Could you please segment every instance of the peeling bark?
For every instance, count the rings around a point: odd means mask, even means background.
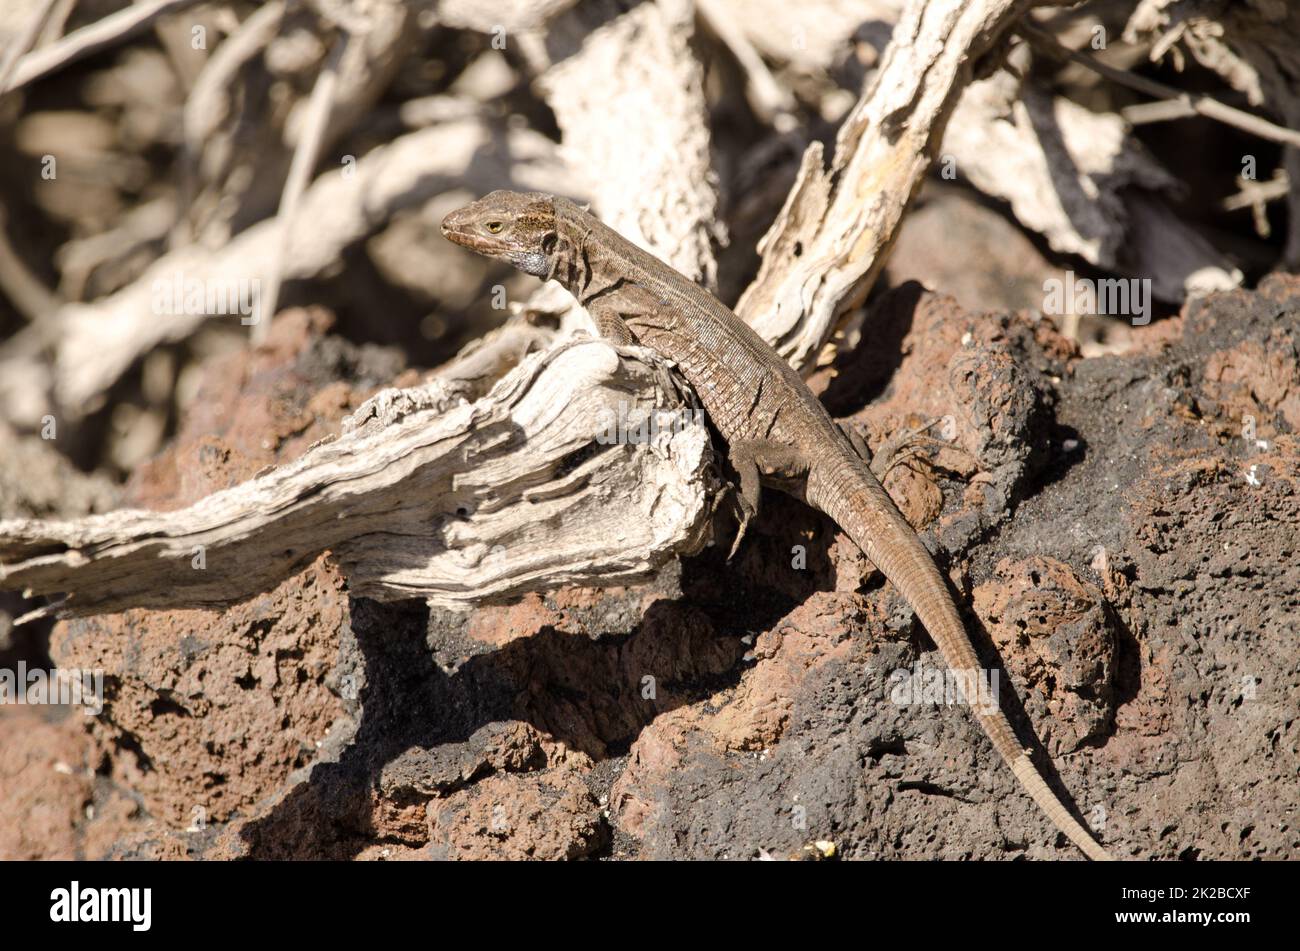
[[[121,511],[65,522],[19,519],[0,522],[0,586],[45,594],[71,592],[56,613],[71,616],[136,607],[216,606],[231,604],[271,587],[328,548],[342,565],[353,593],[384,600],[420,597],[441,605],[485,603],[570,583],[621,583],[645,576],[673,558],[696,551],[707,541],[711,512],[710,441],[700,415],[688,413],[678,393],[665,391],[663,362],[636,347],[620,353],[602,341],[578,339],[524,359],[482,398],[470,403],[456,396],[457,383],[435,379],[422,387],[381,391],[346,421],[343,436],[317,444],[297,460],[176,512]],[[656,438],[644,443],[605,441],[613,420],[637,422],[656,409],[676,414]]]
[[[759,246],[763,259],[758,277],[737,303],[737,312],[797,368],[808,371],[845,316],[863,301],[884,264],[902,218],[937,154],[948,119],[971,78],[972,65],[1030,5],[1019,0],[982,0],[972,3],[946,0],[908,6],[897,24],[880,69],[840,129],[829,169],[823,167],[823,149],[818,142],[808,148],[783,210]]]

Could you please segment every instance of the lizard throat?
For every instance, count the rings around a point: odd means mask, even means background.
[[[552,275],[553,267],[547,255],[539,251],[523,251],[512,253],[509,258],[510,262],[520,270],[531,275],[545,279],[549,279]]]

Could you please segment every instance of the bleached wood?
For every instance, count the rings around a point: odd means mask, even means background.
[[[1009,204],[1012,213],[1023,226],[1042,235],[1055,251],[1075,255],[1106,271],[1135,274],[1151,279],[1154,293],[1162,300],[1179,301],[1191,293],[1228,289],[1240,283],[1242,274],[1191,227],[1169,211],[1159,214],[1159,228],[1145,227],[1144,215],[1164,205],[1154,194],[1176,189],[1179,182],[1140,147],[1119,115],[1091,111],[1002,71],[967,88],[944,136],[942,154],[957,179]]]
[[[338,438],[320,442],[295,461],[175,512],[120,511],[72,521],[0,520],[0,588],[23,588],[40,595],[70,592],[55,613],[71,616],[136,607],[222,606],[268,589],[328,548],[342,566],[352,593],[386,600],[421,597],[449,607],[504,599],[569,583],[615,584],[643,577],[675,557],[698,550],[707,541],[711,512],[709,436],[698,415],[677,416],[651,443],[601,445],[600,438],[619,415],[634,421],[657,408],[681,409],[680,397],[661,388],[666,377],[659,359],[637,347],[619,351],[601,340],[575,339],[527,357],[480,399],[468,403],[440,378],[412,389],[383,391],[357,409]]]
[[[289,237],[284,267],[285,279],[308,277],[333,265],[347,246],[368,234],[375,226],[399,209],[413,207],[460,182],[480,192],[510,181],[518,187],[567,192],[570,180],[554,155],[554,145],[540,135],[524,129],[503,130],[477,117],[412,132],[366,154],[353,169],[343,168],[319,176],[304,194],[297,226]],[[206,319],[241,320],[240,315],[210,316],[204,313],[157,313],[154,281],[174,281],[176,275],[205,288],[235,287],[241,281],[260,288],[267,280],[279,227],[274,219],[250,227],[217,251],[191,246],[163,255],[135,282],[107,298],[87,304],[67,304],[58,314],[56,398],[69,414],[88,406],[126,371],[138,356],[160,343],[186,338]]]
[[[906,210],[934,160],[949,117],[970,77],[973,63],[1030,5],[1020,0],[930,0],[905,7],[877,73],[841,127],[829,169],[824,168],[820,142],[809,146],[784,208],[761,243],[762,262],[757,279],[741,297],[736,311],[798,369],[809,369],[846,314],[861,304],[883,265]]]

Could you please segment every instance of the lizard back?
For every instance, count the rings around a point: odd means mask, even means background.
[[[569,201],[556,198],[556,217],[560,230],[562,255],[567,255],[555,274],[586,308],[602,301],[617,307],[637,341],[674,361],[695,389],[719,432],[728,440],[765,439],[820,455],[832,447],[853,451],[796,372],[744,320],[696,284]]]

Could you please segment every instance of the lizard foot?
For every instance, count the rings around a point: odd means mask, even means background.
[[[733,512],[737,522],[737,530],[726,561],[731,561],[736,554],[752,520],[758,515],[761,489],[757,467],[751,456],[733,451],[731,455],[731,461],[739,476],[739,483],[731,493]]]
[[[793,447],[767,440],[740,440],[730,443],[728,457],[740,480],[735,496],[739,527],[728,560],[735,554],[750,522],[759,512],[763,480],[773,480],[778,487],[794,488],[786,483],[806,477],[807,464]]]
[[[877,480],[883,483],[886,476],[896,467],[922,455],[924,450],[938,450],[953,447],[951,443],[926,435],[927,431],[937,424],[938,420],[933,420],[923,426],[901,430],[887,439],[880,449],[868,463]]]

